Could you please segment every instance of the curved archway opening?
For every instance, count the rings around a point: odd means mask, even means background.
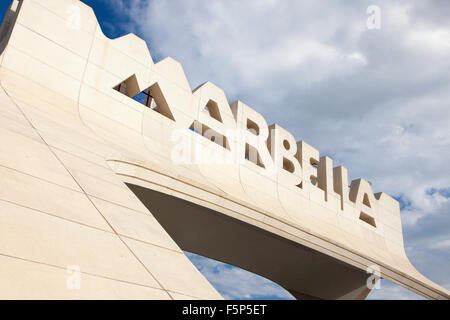
[[[295,297],[290,294],[287,290],[274,282],[261,276],[237,267],[199,255],[185,251],[185,254],[196,267],[224,298],[228,300],[295,300]]]

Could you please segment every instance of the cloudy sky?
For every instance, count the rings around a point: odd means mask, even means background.
[[[155,62],[169,55],[182,63],[192,89],[208,79],[224,89],[230,102],[239,99],[263,114],[269,124],[276,123],[289,130],[299,140],[304,140],[335,160],[335,165],[346,165],[351,179],[363,177],[372,182],[374,191],[386,191],[401,202],[406,251],[411,261],[424,275],[450,290],[450,18],[450,2],[446,0],[424,1],[273,0],[169,0],[85,0],[95,10],[105,34],[112,38],[133,32],[146,40]],[[226,298],[289,298],[289,294],[271,282],[233,267],[190,255],[194,263]],[[380,290],[372,291],[370,298],[383,299],[390,298],[405,299],[419,297],[383,280]],[[380,29],[369,29],[367,7],[375,4],[380,10]]]

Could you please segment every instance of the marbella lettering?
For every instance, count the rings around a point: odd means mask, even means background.
[[[208,81],[191,92],[187,90],[173,92],[174,86],[166,88],[164,82],[156,81],[141,93],[135,74],[133,76],[118,85],[114,89],[132,98],[141,95],[139,102],[148,107],[148,117],[144,117],[143,130],[151,133],[153,139],[167,146],[171,146],[171,160],[177,164],[198,164],[203,166],[226,165],[230,168],[238,168],[238,178],[244,186],[250,182],[253,176],[242,172],[254,172],[265,178],[264,187],[277,193],[282,206],[292,206],[296,199],[315,202],[334,212],[344,211],[353,208],[359,218],[376,230],[377,226],[377,209],[381,196],[385,209],[395,212],[396,208],[391,198],[383,193],[374,194],[368,181],[361,179],[354,180],[349,187],[347,168],[341,166],[333,167],[333,160],[326,156],[320,156],[319,151],[304,141],[297,141],[291,133],[277,124],[269,126],[261,114],[240,101],[229,104],[223,90]],[[155,123],[162,123],[170,129],[155,130]]]

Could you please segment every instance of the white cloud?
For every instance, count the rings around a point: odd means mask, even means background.
[[[424,298],[412,292],[405,289],[386,280],[381,280],[380,285],[380,289],[376,289],[372,290],[368,297],[369,300],[423,300]]]
[[[434,29],[430,30],[425,30],[417,32],[411,34],[407,40],[410,46],[414,48],[420,47],[424,50],[429,50],[434,53],[441,54],[448,54],[450,51],[450,31],[445,29]]]
[[[223,295],[225,299],[263,299],[269,297],[272,299],[295,299],[287,291],[276,284],[266,279],[241,269],[234,267],[190,253],[186,253],[186,255],[219,292]]]
[[[450,249],[450,240],[444,240],[442,241],[431,245],[431,248],[438,249]]]

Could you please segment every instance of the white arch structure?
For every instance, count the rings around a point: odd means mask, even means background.
[[[349,185],[346,167],[333,167],[332,159],[320,156],[319,151],[302,141],[298,142],[289,132],[278,125],[269,126],[258,112],[240,101],[229,104],[224,91],[208,81],[192,91],[181,65],[170,57],[154,64],[145,42],[132,34],[112,40],[104,36],[91,8],[76,0],[14,0],[5,17],[0,34],[0,130],[2,139],[0,154],[0,298],[69,298],[218,299],[222,298],[182,253],[184,249],[236,265],[276,281],[298,298],[345,299],[364,299],[370,291],[367,285],[368,269],[378,269],[381,276],[430,299],[449,299],[449,291],[426,279],[410,263],[404,251],[399,203],[384,193],[373,193],[370,182],[358,178]],[[144,91],[143,103],[131,98]]]

